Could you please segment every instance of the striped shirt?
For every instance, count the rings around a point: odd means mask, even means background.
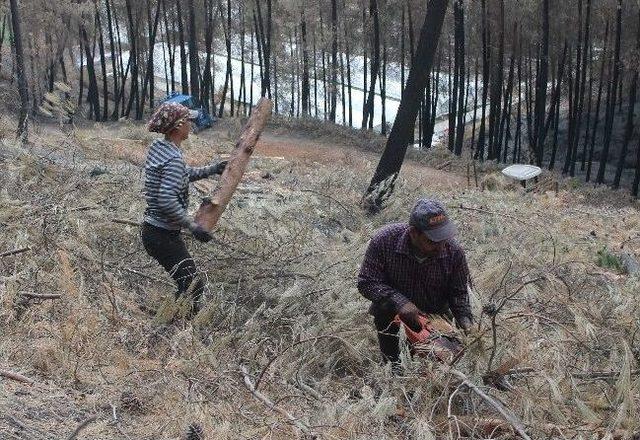
[[[450,310],[457,320],[462,317],[472,318],[467,287],[469,276],[469,271],[463,249],[454,240],[447,241],[441,253],[424,259],[416,258],[410,244],[409,225],[404,223],[387,225],[376,233],[369,245],[358,278],[358,288],[361,294],[373,303],[370,312],[375,315],[377,308],[390,308],[396,311],[409,301],[413,302],[420,310],[426,313],[446,314]]]
[[[179,230],[184,226],[188,226],[190,220],[187,213],[189,201],[189,182],[199,180],[213,175],[216,171],[218,165],[214,164],[208,166],[195,168],[186,165],[181,150],[172,142],[162,139],[157,139],[151,145],[147,155],[145,166],[145,180],[144,191],[147,205],[144,216],[144,221],[152,225],[169,230]]]

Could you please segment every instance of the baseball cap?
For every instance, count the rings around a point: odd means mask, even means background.
[[[444,207],[440,202],[434,199],[423,198],[418,199],[412,210],[409,221],[410,225],[415,227],[423,232],[431,241],[438,242],[450,239],[457,234],[457,229],[454,223],[450,220]]]

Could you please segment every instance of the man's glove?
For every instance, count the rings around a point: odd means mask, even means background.
[[[214,174],[216,174],[221,175],[225,169],[228,163],[228,161],[222,161],[218,163],[217,163],[214,169]]]
[[[199,241],[205,243],[209,241],[213,238],[209,232],[207,231],[201,226],[194,222],[190,224],[189,228],[194,238],[195,238]]]
[[[422,330],[422,326],[419,320],[420,312],[418,308],[412,302],[408,302],[399,309],[398,313],[403,323],[405,324],[415,332],[419,332]]]
[[[465,316],[458,319],[457,320],[458,327],[462,329],[465,334],[469,334],[469,333],[472,329],[472,323],[471,319]]]

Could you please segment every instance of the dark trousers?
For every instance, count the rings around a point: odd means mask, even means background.
[[[399,363],[399,355],[400,351],[398,334],[400,326],[393,322],[396,314],[392,307],[379,306],[375,306],[371,309],[374,319],[374,324],[376,328],[380,350],[385,361],[395,363]]]
[[[203,281],[197,275],[197,269],[194,261],[181,237],[179,231],[173,231],[151,225],[145,222],[142,227],[142,241],[145,249],[149,255],[158,261],[163,268],[167,271],[177,284],[178,289],[176,293],[176,298],[190,291],[194,302],[195,311],[197,312],[205,286]]]

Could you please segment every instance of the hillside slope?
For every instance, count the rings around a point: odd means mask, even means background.
[[[479,330],[456,367],[481,386],[483,372],[504,365],[516,391],[506,392],[485,388],[515,413],[535,438],[624,438],[639,430],[640,385],[635,370],[640,353],[638,279],[624,274],[618,266],[621,248],[637,257],[640,253],[640,214],[637,207],[610,191],[561,188],[559,192],[483,191],[467,185],[467,177],[438,170],[415,162],[408,163],[391,204],[376,217],[368,217],[357,206],[378,157],[341,141],[289,130],[272,130],[264,136],[242,184],[209,245],[186,240],[208,281],[207,306],[192,322],[169,319],[176,312],[171,281],[141,247],[138,226],[143,210],[141,161],[150,138],[142,126],[120,123],[80,128],[67,134],[50,127],[37,127],[28,146],[19,146],[7,137],[0,141],[0,252],[30,248],[22,252],[0,257],[0,369],[21,373],[34,381],[32,386],[0,377],[0,437],[14,439],[67,438],[80,426],[79,439],[176,439],[201,430],[208,439],[296,438],[311,432],[323,438],[509,438],[508,425],[483,433],[499,416],[440,367],[406,359],[406,375],[396,378],[381,364],[367,303],[355,289],[355,277],[371,232],[387,222],[403,221],[417,196],[430,195],[444,200],[458,225],[474,279],[473,297]],[[222,125],[188,141],[185,155],[197,164],[231,150],[237,130]],[[272,411],[247,388],[244,375],[278,408]],[[193,187],[192,209],[213,183]],[[480,311],[498,307],[494,322]],[[58,299],[38,299],[29,294],[53,294]]]

